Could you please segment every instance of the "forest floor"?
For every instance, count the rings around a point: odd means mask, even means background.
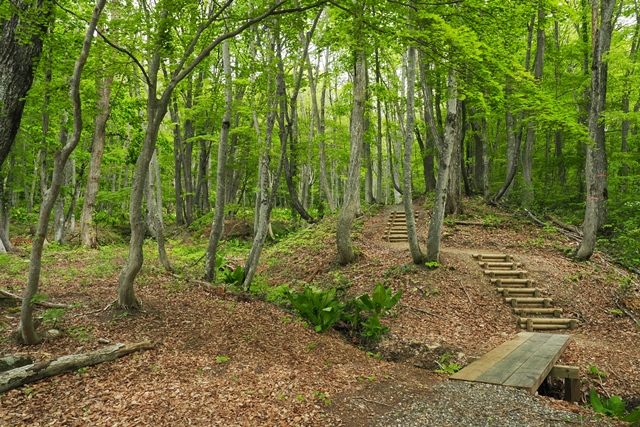
[[[543,228],[469,200],[467,219],[484,223],[475,227],[447,222],[440,268],[432,269],[411,265],[407,244],[389,244],[382,239],[390,207],[367,216],[357,223],[354,242],[359,252],[358,262],[342,268],[335,263],[334,223],[330,220],[305,228],[265,250],[258,288],[286,284],[296,288],[306,283],[339,287],[350,295],[360,295],[382,282],[404,292],[400,303],[386,322],[391,332],[375,349],[359,349],[334,330],[317,335],[305,322],[289,312],[254,295],[244,295],[166,274],[160,267],[150,243],[144,248],[148,256],[137,283],[137,294],[144,304],[142,312],[132,315],[104,307],[115,298],[118,271],[127,254],[125,245],[108,245],[96,251],[50,245],[43,263],[42,290],[51,301],[76,304],[63,314],[45,310],[43,324],[61,331],[61,335],[30,349],[16,345],[10,336],[18,321],[17,306],[0,302],[0,354],[28,353],[39,360],[98,348],[105,342],[155,341],[156,348],[77,372],[58,376],[0,395],[0,425],[375,425],[390,425],[414,409],[415,402],[445,402],[456,394],[446,391],[447,375],[433,372],[444,360],[465,364],[516,335],[515,318],[495,292],[470,254],[485,251],[510,253],[523,263],[531,276],[568,316],[580,319],[580,326],[570,332],[574,339],[559,362],[579,366],[585,394],[592,386],[607,395],[619,395],[632,405],[640,405],[640,328],[619,311],[615,301],[621,289],[626,289],[626,307],[640,309],[638,280],[598,255],[589,263],[575,263],[564,255],[573,243],[549,226]],[[14,241],[22,254],[0,257],[0,279],[4,288],[20,293],[26,277],[28,238]],[[537,425],[603,424],[588,408],[545,397],[531,397],[529,403],[576,415],[577,419],[538,418]],[[203,266],[197,262],[205,243],[183,235],[170,243],[172,259],[192,276]],[[478,425],[487,425],[493,414],[490,404],[478,418]],[[426,234],[427,213],[418,206],[420,227]]]

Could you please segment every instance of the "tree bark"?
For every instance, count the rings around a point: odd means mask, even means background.
[[[164,268],[169,272],[173,272],[166,250],[165,246],[164,227],[162,215],[163,210],[162,197],[162,192],[159,162],[157,158],[157,148],[153,154],[149,166],[149,170],[147,178],[147,200],[148,220],[149,228],[153,236],[156,240],[158,248],[159,259]]]
[[[457,145],[458,136],[456,135],[458,128],[457,124],[458,120],[457,115],[458,114],[457,85],[455,75],[453,70],[449,70],[448,81],[447,113],[445,127],[445,134],[443,140],[439,142],[438,146],[439,150],[439,158],[438,177],[436,183],[436,190],[435,199],[428,232],[426,261],[438,262],[440,253],[441,233],[446,207],[450,173],[449,168],[453,153],[454,146]]]
[[[523,154],[523,160],[522,164],[523,174],[523,191],[522,200],[525,207],[530,207],[534,200],[533,173],[533,168],[534,146],[536,138],[536,124],[535,120],[530,120],[527,125],[527,132]],[[543,73],[545,41],[545,32],[544,28],[545,20],[545,10],[541,1],[538,8],[536,50],[536,54],[534,64],[534,78],[538,86],[541,82]]]
[[[88,248],[97,248],[98,242],[95,227],[93,221],[96,199],[99,188],[100,173],[101,163],[105,145],[106,135],[106,126],[110,113],[110,102],[111,90],[113,79],[113,75],[108,75],[99,80],[99,96],[97,104],[97,109],[98,113],[95,120],[94,132],[91,150],[91,155],[89,171],[86,188],[85,192],[80,224],[80,239],[82,245]]]
[[[415,124],[415,96],[416,66],[416,48],[413,46],[409,46],[407,53],[406,105],[406,129],[404,141],[404,151],[403,166],[404,170],[403,179],[403,201],[406,219],[408,239],[411,254],[414,264],[423,264],[424,258],[419,244],[416,227],[412,196],[412,157],[413,139]]]
[[[376,192],[376,198],[379,203],[383,203],[382,187],[383,185],[383,146],[382,141],[383,137],[382,130],[382,124],[381,97],[379,93],[376,96],[376,131],[377,165]],[[375,53],[375,79],[378,91],[380,91],[381,80],[379,56],[379,50],[376,46]]]
[[[46,237],[51,211],[55,202],[58,197],[64,176],[64,170],[68,159],[80,140],[82,129],[82,114],[80,96],[80,83],[81,75],[88,57],[95,30],[106,0],[97,0],[91,19],[86,31],[81,52],[75,64],[70,86],[70,95],[74,112],[74,121],[72,137],[56,155],[54,163],[54,169],[50,187],[41,206],[36,233],[32,246],[27,285],[24,292],[20,320],[20,335],[25,344],[35,344],[39,341],[33,321],[33,308],[32,299],[37,293],[40,279],[41,261],[44,244]]]
[[[456,102],[457,111],[455,115],[455,135],[456,139],[452,151],[452,155],[449,167],[449,178],[448,193],[446,201],[446,214],[457,214],[462,213],[462,169],[462,144],[461,137],[463,125],[462,121],[463,111],[463,101]]]
[[[608,197],[607,182],[608,167],[607,162],[605,139],[605,126],[602,116],[605,110],[608,72],[608,67],[605,59],[609,51],[613,29],[612,18],[616,0],[602,0],[600,11],[600,26],[594,29],[595,33],[593,49],[591,88],[591,97],[589,117],[589,134],[592,142],[587,145],[587,152],[585,170],[587,194],[586,199],[585,219],[583,225],[583,238],[576,252],[576,259],[581,260],[588,260],[595,249],[597,231],[604,223],[606,219],[606,205]],[[593,19],[597,22],[598,9],[595,3],[592,9]]]
[[[176,99],[174,98],[171,103],[170,112],[171,120],[173,123],[173,143],[174,165],[175,174],[174,179],[176,221],[177,225],[185,225],[184,200],[182,185],[182,155],[183,151],[182,144],[182,138],[178,106]]]
[[[1,28],[0,39],[0,92],[0,168],[4,163],[13,145],[20,125],[26,96],[33,82],[34,72],[37,67],[42,50],[42,35],[45,31],[51,12],[51,4],[46,0],[29,1],[23,0],[12,0],[11,5],[17,12],[1,19],[0,24]]]
[[[360,153],[364,137],[364,121],[366,94],[366,56],[363,46],[355,46],[355,62],[353,84],[353,102],[351,114],[350,137],[350,152],[348,172],[348,177],[345,190],[345,200],[338,217],[336,240],[338,256],[338,262],[342,265],[349,264],[355,260],[355,253],[352,246],[351,235],[351,227],[356,215],[360,196]],[[362,25],[359,21],[356,25],[356,31],[359,35],[362,30],[358,27]],[[356,20],[363,19],[359,15]]]
[[[153,348],[155,345],[148,341],[138,343],[128,344],[119,343],[93,351],[85,353],[67,355],[48,361],[30,364],[0,373],[0,394],[9,390],[50,377],[77,370],[81,368],[95,365],[106,362],[111,361],[137,351],[148,350]]]
[[[222,122],[220,141],[218,146],[217,169],[216,195],[215,212],[206,254],[205,273],[205,279],[210,282],[215,282],[216,276],[216,260],[218,245],[223,233],[225,198],[224,196],[228,138],[231,125],[233,97],[233,84],[231,70],[231,63],[229,47],[229,43],[225,40],[222,45],[223,57],[223,65],[225,80],[225,110]]]

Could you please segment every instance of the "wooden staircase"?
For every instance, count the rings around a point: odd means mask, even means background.
[[[406,216],[405,211],[393,210],[390,215],[384,237],[385,240],[389,242],[408,242],[408,234],[406,224]],[[416,219],[418,218],[417,212],[415,215]]]
[[[528,278],[528,272],[522,268],[522,264],[514,261],[512,255],[502,254],[474,254],[473,258],[477,260],[485,275],[489,277],[497,292],[501,294],[505,302],[511,305],[513,313],[519,317],[515,326],[525,329],[530,332],[540,330],[575,329],[579,323],[576,319],[562,317],[562,309],[554,306],[553,298],[542,296],[542,290],[534,286],[536,282]]]

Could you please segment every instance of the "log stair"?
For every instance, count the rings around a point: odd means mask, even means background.
[[[408,234],[406,224],[406,215],[404,211],[393,210],[390,215],[384,237],[385,240],[389,242],[408,242]],[[415,214],[416,220],[418,217],[417,212]]]
[[[490,283],[495,286],[496,290],[512,308],[513,313],[518,316],[516,327],[525,329],[529,332],[566,329],[573,329],[577,327],[579,322],[575,319],[562,317],[563,309],[554,306],[553,298],[545,296],[540,288],[535,287],[535,281],[528,278],[528,271],[523,268],[523,264],[515,261],[513,256],[508,254],[474,254],[473,258],[478,261],[478,265],[483,269],[485,275],[490,278]]]

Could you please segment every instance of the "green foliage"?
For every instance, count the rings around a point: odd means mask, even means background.
[[[374,342],[379,340],[382,336],[388,332],[388,328],[381,324],[381,318],[385,315],[397,304],[402,294],[401,290],[394,294],[392,289],[379,283],[374,289],[371,295],[365,294],[359,296],[348,302],[345,306],[345,313],[344,318],[351,326],[352,330],[359,331],[360,335],[367,340]]]
[[[451,375],[461,370],[462,366],[458,363],[453,360],[453,355],[447,352],[441,355],[436,362],[439,368],[434,372],[447,374]]]
[[[336,289],[323,290],[310,286],[306,286],[302,292],[289,292],[288,298],[292,306],[300,315],[311,323],[315,328],[316,332],[322,332],[333,326],[337,322],[339,321],[343,312],[343,306],[336,297]]]
[[[241,286],[245,278],[246,274],[244,269],[241,265],[234,268],[228,267],[222,268],[221,275],[222,281],[226,284],[233,286]]]
[[[44,311],[42,315],[42,319],[43,323],[50,325],[55,326],[60,319],[64,316],[65,312],[65,308],[49,308]]]
[[[634,427],[640,426],[640,405],[633,410],[627,413],[625,403],[620,396],[614,395],[608,398],[605,398],[597,393],[595,389],[590,389],[590,404],[594,411],[610,417],[618,418],[623,421],[628,422]]]
[[[439,268],[441,265],[439,262],[435,261],[428,261],[423,265],[429,269],[431,270]]]
[[[222,364],[226,363],[230,361],[230,357],[226,355],[216,355],[215,358],[215,360],[217,364]]]
[[[603,370],[602,370],[597,366],[594,364],[590,364],[587,369],[589,375],[596,377],[600,379],[606,378],[608,374]]]

